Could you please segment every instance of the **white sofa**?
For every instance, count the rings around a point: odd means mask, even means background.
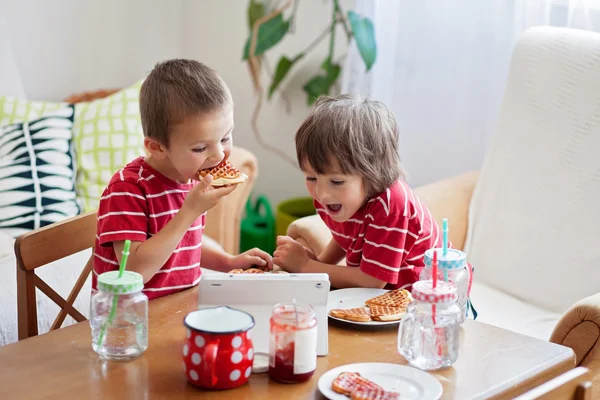
[[[472,300],[479,314],[478,320],[514,331],[573,347],[578,363],[591,369],[597,383],[600,378],[600,33],[545,27],[528,30],[521,38],[514,51],[498,125],[481,170],[416,189],[422,202],[428,205],[439,223],[444,216],[449,219],[451,240],[456,247],[464,249],[475,268]],[[318,253],[332,236],[317,215],[295,221],[288,229],[288,234],[309,246]]]

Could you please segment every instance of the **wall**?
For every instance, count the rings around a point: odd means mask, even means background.
[[[183,23],[182,56],[201,60],[218,70],[231,89],[235,103],[235,143],[251,150],[258,156],[261,172],[254,192],[267,194],[273,205],[291,196],[307,196],[303,176],[298,168],[283,161],[276,155],[259,146],[251,130],[250,123],[256,98],[254,94],[247,65],[241,59],[243,46],[248,35],[246,11],[246,1],[234,0],[207,1],[183,0]],[[287,113],[284,104],[277,94],[269,103],[265,102],[260,114],[259,128],[263,137],[272,145],[278,147],[295,160],[295,149],[293,141],[295,131],[310,110],[306,103],[306,96],[302,89],[303,84],[317,71],[328,51],[328,44],[327,39],[311,52],[309,57],[300,63],[294,75],[289,76],[284,86],[291,102],[291,113]],[[273,49],[269,57],[271,68],[275,67],[280,55],[294,56],[297,52],[310,44],[329,25],[331,10],[331,1],[312,1],[301,1],[298,10],[295,34],[286,38]],[[336,53],[343,56],[347,46],[340,27],[337,33]],[[353,6],[354,1],[341,1],[342,6],[346,11]]]
[[[219,71],[230,87],[236,104],[236,116],[235,143],[256,153],[260,163],[260,173],[255,192],[267,195],[274,205],[288,197],[306,195],[302,175],[298,169],[259,146],[249,127],[255,99],[246,64],[241,61],[242,47],[248,34],[245,0],[113,0],[93,1],[71,0],[0,0],[4,7],[14,54],[17,61],[26,96],[30,99],[60,100],[75,92],[100,88],[127,86],[149,71],[157,61],[174,57],[193,58],[204,62]],[[309,111],[302,86],[316,71],[327,53],[327,40],[311,52],[311,56],[300,63],[297,70],[285,83],[290,100],[291,112],[287,113],[284,105],[277,95],[263,107],[260,118],[260,130],[267,141],[295,159],[293,140],[295,130]],[[273,69],[280,54],[294,55],[300,49],[305,47],[328,26],[331,10],[331,1],[314,1],[303,1],[298,8],[296,34],[287,38],[274,49],[270,59]],[[345,40],[338,31],[336,47],[339,57],[347,50]],[[354,1],[347,0],[341,2],[346,11],[353,6]]]
[[[10,30],[14,55],[17,61],[26,96],[30,99],[61,100],[74,92],[109,87],[122,87],[130,84],[149,71],[157,60],[179,56],[181,49],[182,4],[180,0],[105,0],[99,1],[65,0],[0,0],[3,4],[7,23]]]

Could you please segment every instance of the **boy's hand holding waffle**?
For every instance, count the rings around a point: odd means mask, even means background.
[[[242,183],[247,179],[247,175],[243,173],[232,165],[229,161],[225,160],[215,167],[198,171],[198,177],[200,181],[210,174],[213,178],[211,185],[216,187]]]
[[[404,289],[396,289],[369,299],[364,303],[368,308],[363,307],[343,309],[333,309],[328,313],[333,317],[340,319],[356,322],[360,322],[379,321],[384,322],[400,320],[405,313],[408,305],[412,300],[412,297],[408,291]]]

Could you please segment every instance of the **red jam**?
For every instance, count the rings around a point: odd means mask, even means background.
[[[316,368],[316,362],[317,322],[314,312],[310,306],[304,307],[286,303],[275,305],[270,322],[270,356],[269,375],[272,379],[284,383],[297,383],[306,381],[312,377]]]
[[[281,349],[276,352],[274,366],[269,366],[269,374],[272,379],[284,383],[298,383],[306,381],[314,374],[315,370],[301,374],[294,374],[294,343],[290,343],[285,349]]]

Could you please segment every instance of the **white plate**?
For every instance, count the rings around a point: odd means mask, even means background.
[[[326,397],[331,400],[348,400],[348,397],[335,392],[331,389],[331,385],[334,379],[342,372],[358,372],[364,377],[383,387],[385,390],[399,392],[402,400],[436,400],[440,398],[443,392],[442,384],[432,376],[425,372],[415,368],[402,365],[387,363],[357,363],[355,364],[344,365],[330,370],[321,376],[318,382],[319,391]]]
[[[365,301],[369,299],[385,293],[389,291],[384,289],[362,288],[349,288],[330,291],[328,298],[328,314],[331,309],[337,309],[352,308],[365,307]],[[379,321],[359,322],[346,320],[334,317],[329,314],[329,318],[344,322],[349,324],[369,326],[377,326],[398,324],[401,320],[391,321]]]

